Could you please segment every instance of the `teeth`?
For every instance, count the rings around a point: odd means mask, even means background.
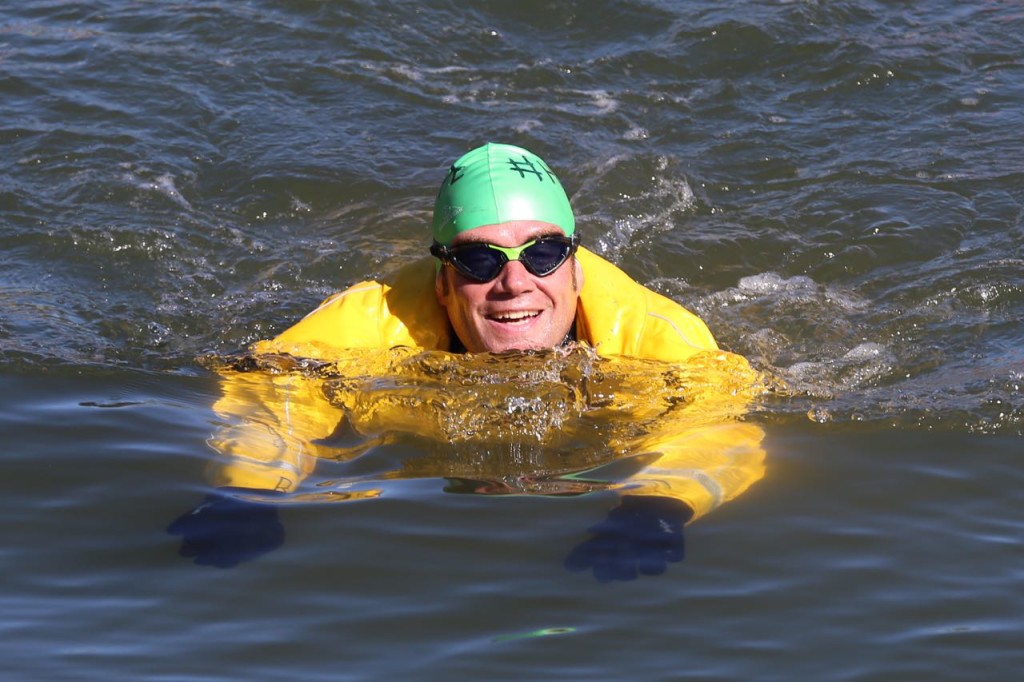
[[[532,312],[527,312],[510,312],[498,314],[493,316],[493,319],[504,321],[516,321],[534,317],[538,313]]]

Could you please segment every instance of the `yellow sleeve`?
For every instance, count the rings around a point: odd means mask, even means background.
[[[324,396],[320,380],[294,372],[275,373],[261,372],[222,372],[222,396],[213,407],[222,423],[209,443],[222,456],[210,466],[209,477],[214,484],[292,492],[314,468],[317,457],[345,458],[345,452],[317,442],[333,433],[339,425],[344,413]],[[421,259],[402,268],[386,283],[362,282],[328,298],[316,309],[273,339],[257,342],[250,349],[255,356],[282,356],[336,363],[356,349],[387,349],[399,346],[446,349],[449,345],[449,326],[444,312],[436,301],[433,288],[434,267],[432,259]]]
[[[274,375],[264,372],[222,373],[222,396],[213,406],[220,423],[209,443],[220,455],[208,468],[208,477],[214,486],[231,486],[291,492],[313,471],[317,456],[329,455],[328,448],[315,442],[332,434],[342,419],[342,411],[331,405],[324,396],[319,381],[297,374]]]
[[[662,456],[622,484],[618,490],[620,494],[661,496],[678,499],[694,510],[694,520],[739,495],[764,476],[765,451],[762,446],[764,431],[758,426],[747,423],[726,423],[699,427],[644,440],[635,444],[635,453],[659,452]]]
[[[678,367],[677,380],[686,387],[687,404],[663,417],[653,432],[623,446],[624,454],[660,453],[660,457],[624,482],[619,489],[620,494],[665,496],[681,500],[694,510],[694,520],[739,495],[765,475],[764,430],[757,425],[740,421],[753,397],[764,391],[763,377],[741,356],[721,351],[709,351],[693,356],[688,364]]]

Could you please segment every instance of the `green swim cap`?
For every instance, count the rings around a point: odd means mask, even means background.
[[[465,154],[452,165],[440,189],[435,204],[432,227],[435,242],[449,246],[456,235],[482,226],[514,221],[540,221],[559,226],[568,237],[575,232],[575,221],[568,198],[557,177],[541,159],[525,149],[510,145],[489,143]]]

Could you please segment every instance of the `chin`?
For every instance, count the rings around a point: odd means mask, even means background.
[[[558,344],[555,344],[539,341],[519,340],[521,341],[512,341],[505,343],[501,343],[491,344],[490,352],[501,353],[499,352],[540,350],[549,349]]]

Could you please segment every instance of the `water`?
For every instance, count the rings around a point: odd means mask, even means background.
[[[0,428],[4,445],[2,651],[6,679],[645,679],[973,680],[1007,678],[1020,671],[1022,478],[1017,465],[1024,422],[1022,172],[1024,10],[1015,2],[669,2],[511,3],[226,2],[158,3],[26,1],[0,7]],[[685,560],[663,575],[610,584],[563,569],[562,559],[611,506],[606,493],[568,497],[449,495],[436,474],[395,480],[381,498],[348,504],[296,503],[281,510],[288,540],[268,556],[226,571],[197,566],[180,557],[165,525],[202,498],[218,382],[199,358],[221,356],[283,329],[333,290],[389,272],[424,248],[431,201],[448,162],[487,138],[525,145],[549,160],[569,190],[586,243],[649,285],[702,314],[724,347],[743,353],[784,387],[756,402],[749,419],[766,430],[767,475],[747,492],[687,528]],[[345,464],[328,463],[316,474],[324,480],[345,476]]]

